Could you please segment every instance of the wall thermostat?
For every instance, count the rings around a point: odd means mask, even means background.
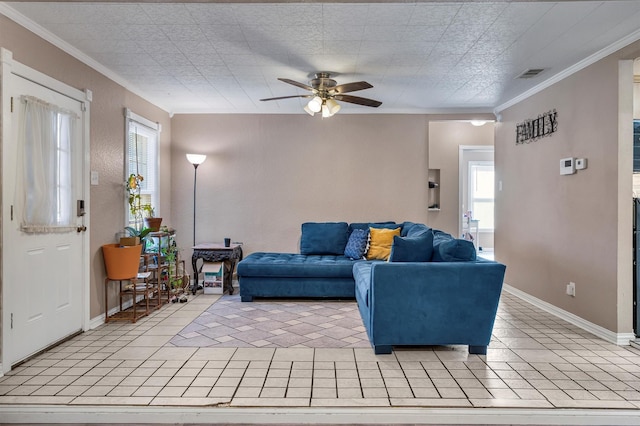
[[[575,159],[571,157],[572,158],[565,158],[560,160],[560,175],[568,175],[573,174],[576,172],[575,165]]]

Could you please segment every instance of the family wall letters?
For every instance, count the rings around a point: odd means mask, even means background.
[[[557,111],[554,109],[546,113],[540,115],[534,119],[530,119],[516,125],[516,145],[532,142],[544,137],[549,136],[557,131],[558,122],[557,121]]]

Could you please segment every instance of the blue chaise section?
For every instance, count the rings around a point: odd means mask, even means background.
[[[256,252],[248,256],[238,264],[237,273],[240,278],[240,293],[242,302],[252,302],[254,297],[297,297],[354,298],[354,281],[352,271],[354,261],[344,256],[332,255],[309,255],[282,253],[274,253]]]

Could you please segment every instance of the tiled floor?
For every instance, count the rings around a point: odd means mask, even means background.
[[[169,342],[214,302],[219,296],[198,295],[187,302],[168,305],[136,324],[110,323],[87,332],[21,365],[0,379],[0,408],[19,405],[77,407],[83,406],[162,407],[206,406],[208,410],[223,407],[384,407],[407,408],[479,407],[545,409],[583,408],[631,410],[640,417],[640,350],[615,346],[536,308],[504,292],[487,356],[468,355],[466,346],[398,348],[390,355],[374,355],[370,348],[243,347],[176,347]]]

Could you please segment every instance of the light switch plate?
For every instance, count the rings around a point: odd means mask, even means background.
[[[579,158],[575,160],[575,166],[576,170],[582,170],[587,168],[587,159],[585,158]]]

